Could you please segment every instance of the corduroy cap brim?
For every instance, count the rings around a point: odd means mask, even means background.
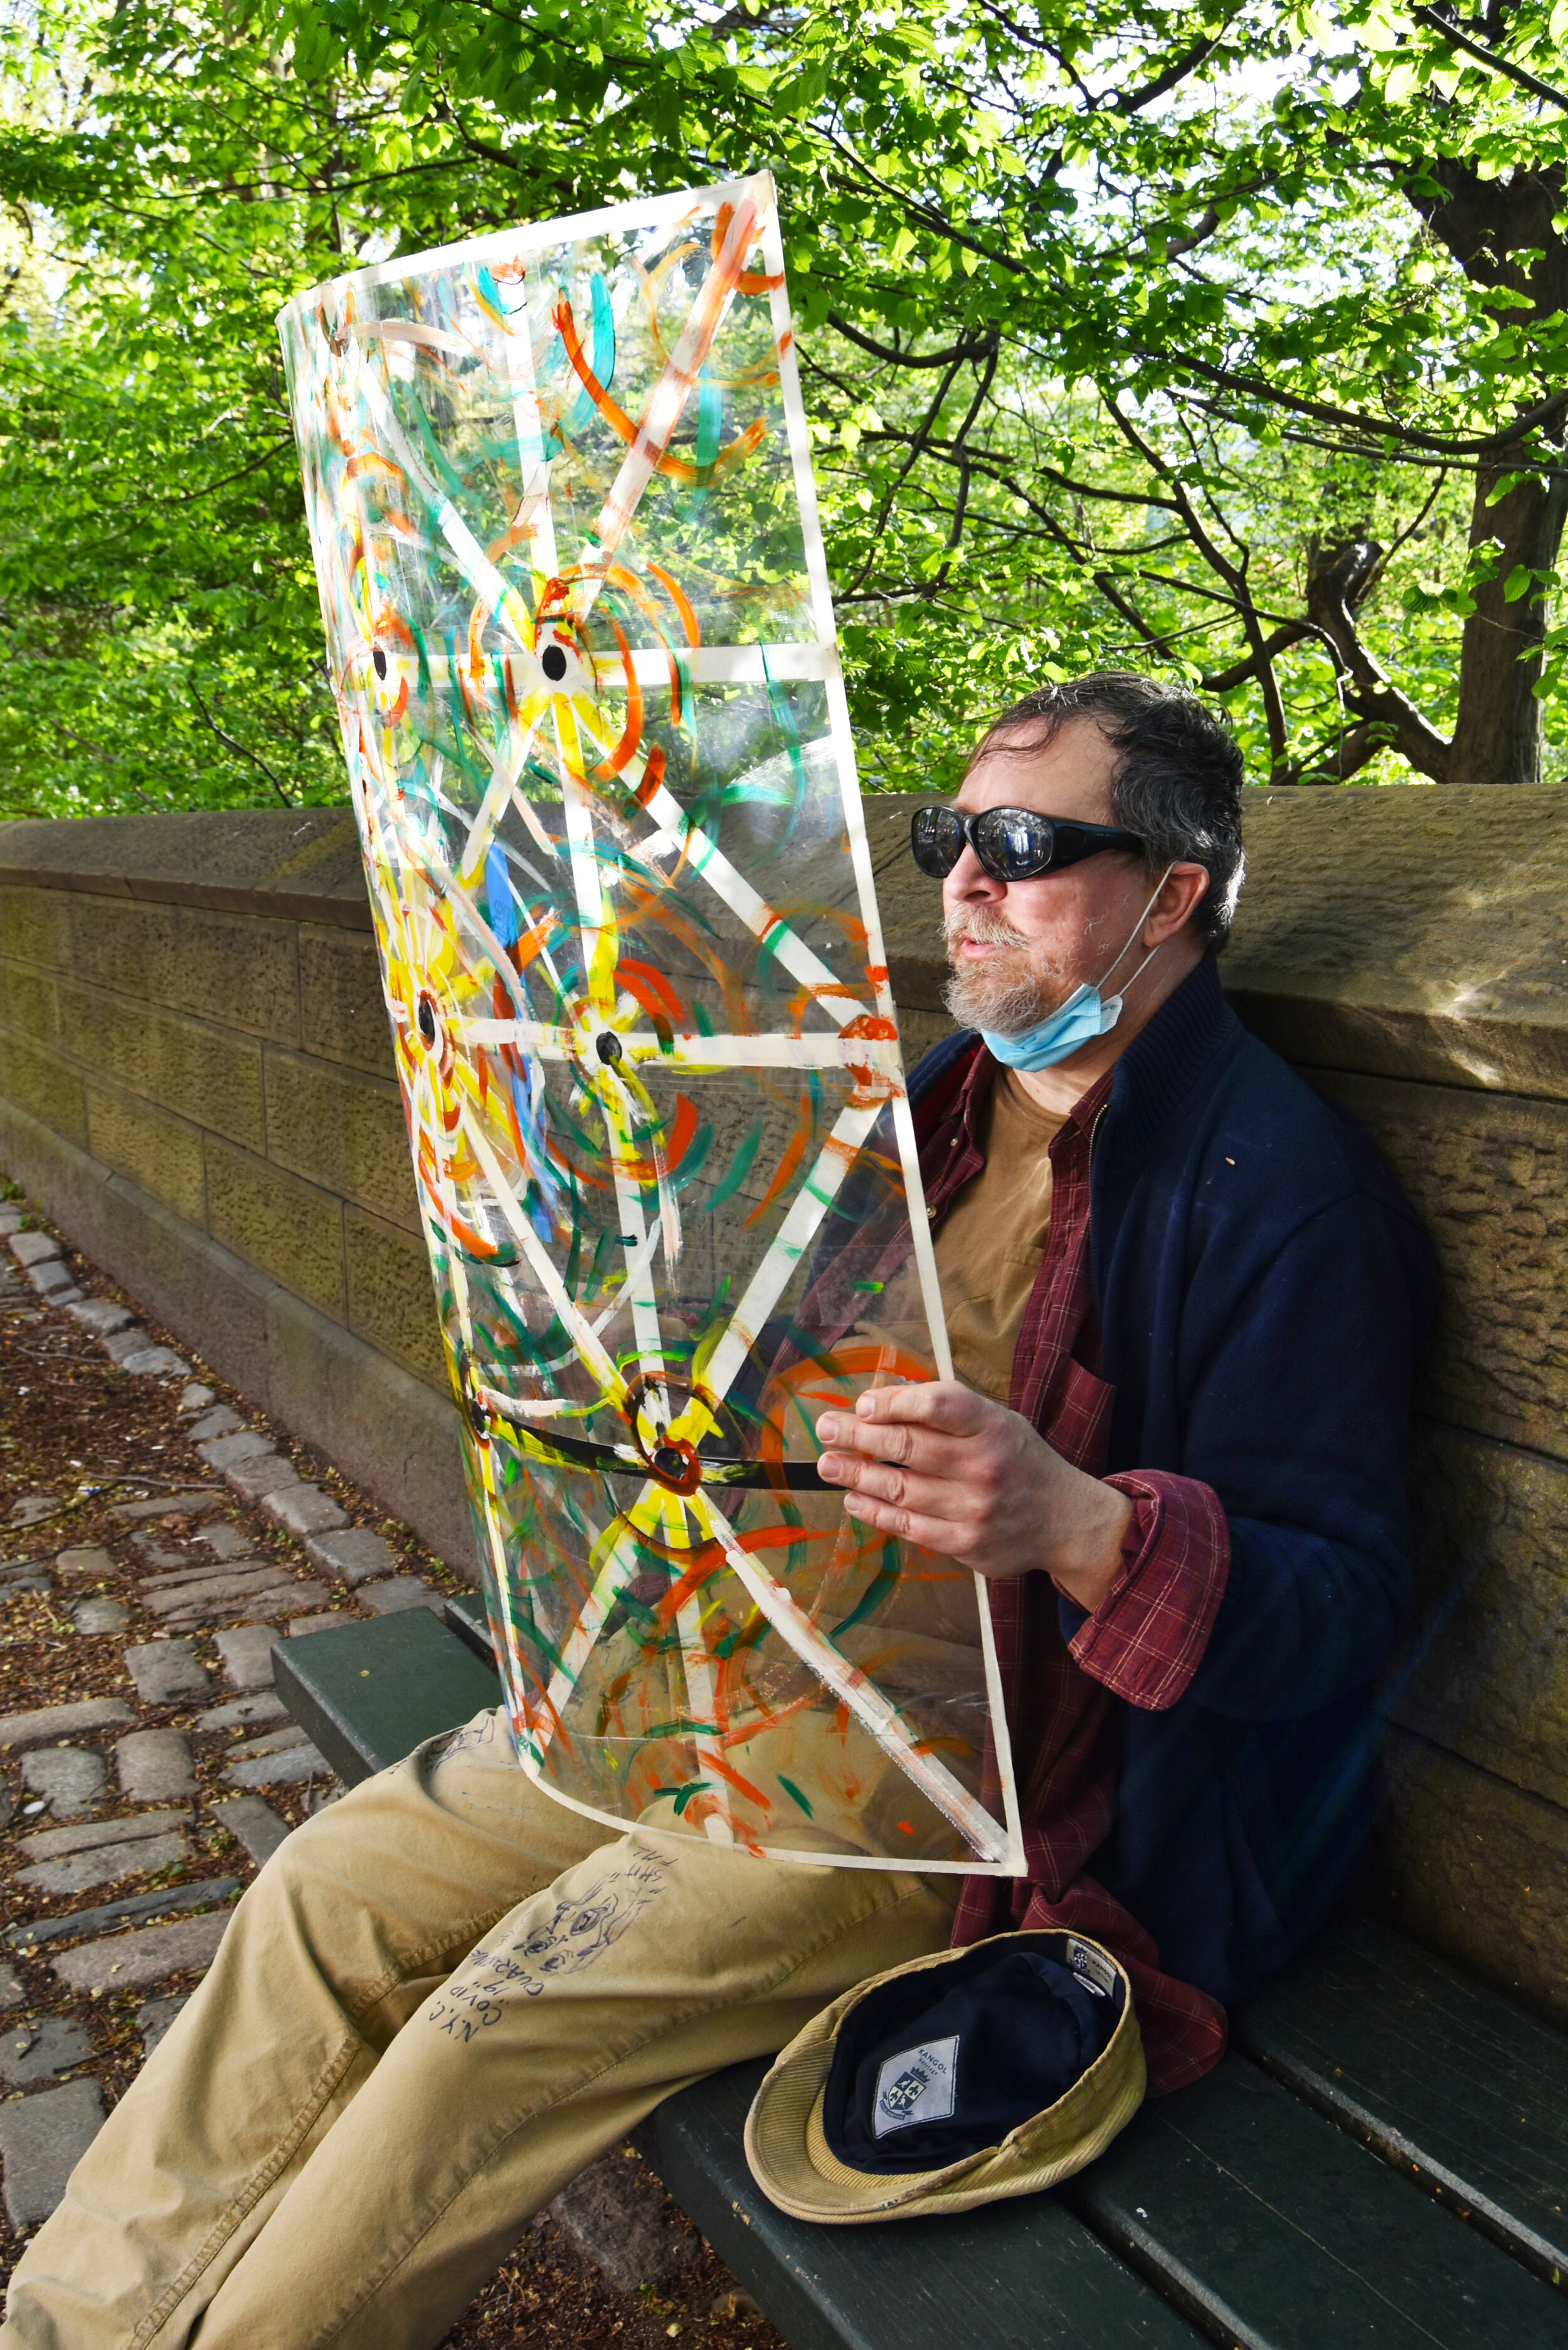
[[[1114,1954],[1082,1936],[1069,1937],[1114,1970],[1125,1991],[1121,2015],[1104,2051],[1055,2103],[1015,2127],[1000,2142],[933,2171],[873,2173],[852,2168],[834,2155],[822,2127],[824,2094],[839,2030],[855,2007],[886,1983],[948,1967],[970,1952],[938,1951],[856,1985],[810,2022],[779,2054],[753,2099],[743,2135],[747,2159],[755,2180],[774,2204],[796,2219],[829,2224],[853,2224],[966,2210],[983,2202],[1046,2189],[1092,2162],[1125,2126],[1144,2099],[1147,2070],[1129,1983]],[[998,1950],[1041,1939],[1037,1936],[1004,1935],[975,1947]]]

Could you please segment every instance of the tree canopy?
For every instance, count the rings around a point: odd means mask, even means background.
[[[1529,781],[1561,772],[1567,637],[1552,603],[1567,500],[1568,91],[1552,81],[1568,0],[1501,0],[1475,15],[1381,0],[896,0],[865,11],[713,0],[440,0],[398,9],[354,0],[163,6],[66,0],[11,19],[0,189],[11,222],[0,455],[0,805],[13,812],[335,796],[339,765],[271,317],[288,295],[357,261],[770,164],[777,175],[836,592],[867,779],[901,787],[950,782],[978,720],[1029,685],[1093,665],[1136,666],[1196,681],[1230,706],[1256,781]]]

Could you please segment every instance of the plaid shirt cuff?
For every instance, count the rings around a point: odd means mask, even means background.
[[[1213,1489],[1195,1480],[1157,1471],[1127,1471],[1103,1480],[1131,1501],[1135,1515],[1123,1542],[1120,1571],[1106,1600],[1082,1625],[1068,1645],[1075,1663],[1114,1694],[1142,1710],[1167,1710],[1184,1694],[1203,1657],[1225,1588],[1230,1561],[1229,1530],[1223,1509]]]

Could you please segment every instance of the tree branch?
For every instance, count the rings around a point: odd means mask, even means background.
[[[189,691],[199,713],[209,729],[223,745],[255,766],[267,781],[281,803],[287,808],[297,805],[267,764],[256,754],[223,729],[206,707],[193,681],[189,681]]]
[[[1388,730],[1392,745],[1413,767],[1439,783],[1449,780],[1452,745],[1438,735],[1417,708],[1391,681],[1360,638],[1354,614],[1371,587],[1384,559],[1383,549],[1369,539],[1355,539],[1339,547],[1310,551],[1307,576],[1307,610],[1334,650],[1341,672],[1353,687],[1355,715],[1360,720],[1377,723]]]
[[[1415,5],[1409,13],[1449,45],[1458,48],[1538,98],[1568,112],[1568,95],[1462,33],[1435,8],[1428,5]]]

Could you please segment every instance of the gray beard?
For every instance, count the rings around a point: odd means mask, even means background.
[[[1009,1037],[1024,1034],[1063,1000],[1064,983],[1062,974],[1043,969],[1029,960],[1027,942],[1003,918],[981,912],[949,917],[944,923],[944,935],[950,961],[961,940],[966,936],[1012,949],[1001,968],[990,962],[971,966],[953,962],[943,996],[950,1012],[959,1024]]]

